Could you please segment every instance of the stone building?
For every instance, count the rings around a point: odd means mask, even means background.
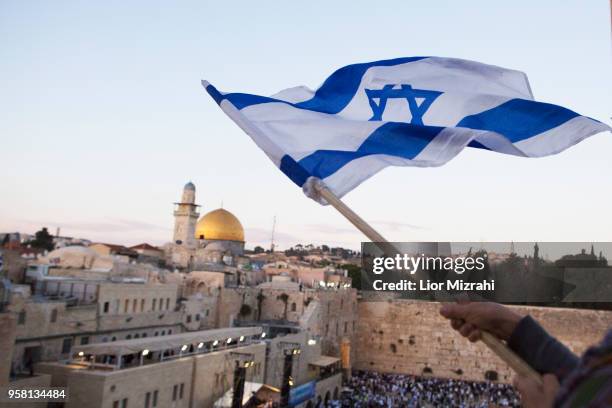
[[[211,211],[203,216],[198,220],[200,206],[195,203],[196,197],[195,185],[189,181],[184,187],[181,201],[176,203],[174,213],[175,223],[173,241],[164,246],[167,264],[186,271],[205,270],[208,265],[225,265],[235,267],[238,263],[238,259],[244,254],[244,230],[239,220],[230,212],[222,208]]]
[[[37,291],[32,296],[27,285],[15,285],[7,310],[16,316],[16,333],[12,361],[13,368],[16,373],[29,371],[32,364],[41,361],[52,361],[67,357],[72,346],[101,342],[110,342],[133,338],[161,336],[180,332],[184,330],[182,312],[177,306],[177,286],[171,284],[117,283],[103,281],[76,279],[51,279],[35,286]]]
[[[144,338],[74,347],[69,362],[43,363],[37,365],[36,371],[52,375],[52,386],[70,387],[70,400],[65,404],[66,408],[164,407],[212,407],[215,401],[232,387],[235,365],[249,362],[245,377],[250,382],[263,383],[266,354],[266,346],[261,337],[261,328],[231,328],[185,333],[162,337]]]

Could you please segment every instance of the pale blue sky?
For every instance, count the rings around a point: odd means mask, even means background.
[[[0,3],[0,231],[33,232],[41,226],[62,227],[62,234],[128,244],[147,241],[158,245],[171,238],[172,203],[179,198],[183,184],[191,179],[197,186],[198,200],[206,212],[221,205],[238,215],[246,229],[248,245],[268,244],[273,215],[277,216],[277,237],[283,247],[301,241],[358,247],[362,237],[330,207],[322,207],[304,196],[222,112],[202,90],[199,79],[208,79],[220,89],[268,95],[295,85],[318,86],[334,69],[351,63],[404,56],[429,55],[465,58],[525,71],[537,99],[558,104],[611,124],[612,101],[609,0],[496,2],[490,1],[307,1],[178,2],[156,1],[13,1]],[[466,151],[444,167],[434,169],[388,168],[346,196],[346,202],[391,240],[612,241],[611,192],[612,134],[605,132],[557,156],[541,159],[523,159],[477,150]]]

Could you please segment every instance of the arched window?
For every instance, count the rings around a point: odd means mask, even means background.
[[[295,312],[297,307],[295,302],[294,301],[291,305],[291,311],[294,312]]]

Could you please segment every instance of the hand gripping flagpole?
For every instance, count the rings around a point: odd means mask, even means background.
[[[318,180],[312,185],[318,194],[323,198],[339,212],[369,239],[375,243],[382,243],[389,246],[389,242],[379,233],[336,196],[322,181]],[[499,339],[490,333],[485,331],[481,331],[481,339],[483,343],[517,373],[521,376],[529,378],[535,381],[538,385],[542,385],[542,376],[530,366],[504,343]]]

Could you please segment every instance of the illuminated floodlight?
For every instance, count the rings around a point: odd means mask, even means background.
[[[187,350],[188,346],[187,345],[183,345],[181,348],[181,352],[182,350],[183,352]]]
[[[261,335],[261,338],[265,338],[266,337],[266,333],[264,331]]]
[[[321,287],[326,287],[326,283],[324,281],[320,281],[319,284]]]
[[[142,356],[146,356],[148,355],[150,351],[148,349],[144,349],[142,352]]]
[[[204,343],[202,342],[200,342],[197,347],[199,348],[197,349],[201,349],[204,345]]]
[[[232,339],[231,337],[227,339],[226,343],[229,344],[231,343]]]
[[[239,341],[239,342],[243,342],[245,338],[244,336],[240,336]]]
[[[317,344],[316,340],[314,339],[309,339],[308,341],[308,345],[313,346]]]
[[[294,384],[293,378],[291,377],[290,376],[288,382],[290,386],[293,386]]]
[[[327,286],[329,287],[333,287],[334,285],[334,283],[333,282],[329,282]]]
[[[83,357],[84,356],[84,352],[82,351],[81,350],[78,354],[79,357]]]
[[[215,340],[212,345],[214,347],[218,345],[219,343],[219,341],[217,340]]]

